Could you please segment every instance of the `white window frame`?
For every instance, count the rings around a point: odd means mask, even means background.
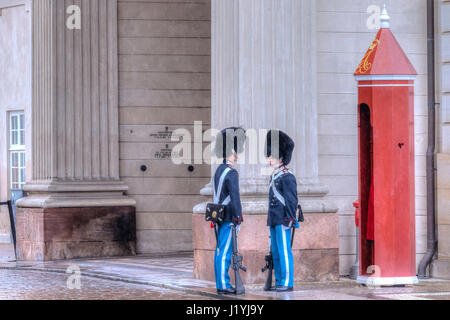
[[[25,142],[25,113],[22,111],[15,111],[9,113],[9,128],[8,132],[9,140],[9,164],[8,168],[9,176],[9,189],[22,189],[26,182],[26,175]],[[18,166],[13,166],[13,156],[17,154],[18,160]],[[17,170],[17,181],[13,181],[13,170]],[[13,143],[13,137],[14,133],[17,133],[17,143]],[[13,121],[16,121],[16,127],[14,130]],[[23,117],[23,122],[21,121],[21,117]]]

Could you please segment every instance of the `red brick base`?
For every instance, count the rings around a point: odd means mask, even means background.
[[[43,261],[114,256],[127,256],[136,254],[136,215],[134,207],[101,207],[97,208],[69,208],[39,209],[17,208],[17,255],[19,261]]]

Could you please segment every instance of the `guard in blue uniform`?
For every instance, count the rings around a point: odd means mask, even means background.
[[[274,169],[270,182],[269,204],[268,217],[268,226],[270,229],[271,245],[276,283],[276,286],[270,290],[280,292],[293,291],[294,281],[294,272],[293,255],[291,246],[292,228],[300,228],[297,219],[298,199],[296,178],[287,167],[290,163],[295,145],[294,141],[284,132],[271,130],[268,134],[266,141],[266,155],[269,159],[269,163]]]
[[[229,128],[222,131],[218,136],[216,140],[216,154],[219,159],[223,159],[223,163],[218,168],[214,177],[214,185],[215,203],[225,205],[225,217],[223,222],[218,227],[218,235],[217,244],[214,261],[216,285],[219,294],[236,294],[236,291],[230,283],[230,278],[228,272],[231,264],[232,250],[232,225],[240,226],[243,221],[239,187],[239,175],[237,171],[234,167],[238,159],[238,154],[243,151],[245,140],[245,131],[240,128]]]

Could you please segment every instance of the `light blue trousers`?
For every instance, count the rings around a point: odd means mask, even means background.
[[[282,226],[283,225],[279,225],[275,227],[270,227],[271,243],[274,266],[275,277],[277,286],[294,287],[294,270],[293,255],[291,245],[291,239],[292,229],[287,229]]]
[[[214,264],[215,272],[216,286],[218,290],[223,290],[231,288],[230,279],[228,272],[230,268],[233,248],[232,247],[232,223],[222,223],[218,228],[218,242],[215,253]]]

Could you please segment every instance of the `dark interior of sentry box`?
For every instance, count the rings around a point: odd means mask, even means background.
[[[369,106],[365,104],[360,104],[360,137],[359,141],[360,155],[360,188],[361,192],[360,199],[360,208],[361,220],[360,231],[361,239],[360,244],[361,266],[362,274],[366,274],[369,267],[375,265],[374,252],[375,248],[374,241],[367,240],[368,211],[369,205],[369,198],[373,174],[373,129],[371,125],[371,114]]]

